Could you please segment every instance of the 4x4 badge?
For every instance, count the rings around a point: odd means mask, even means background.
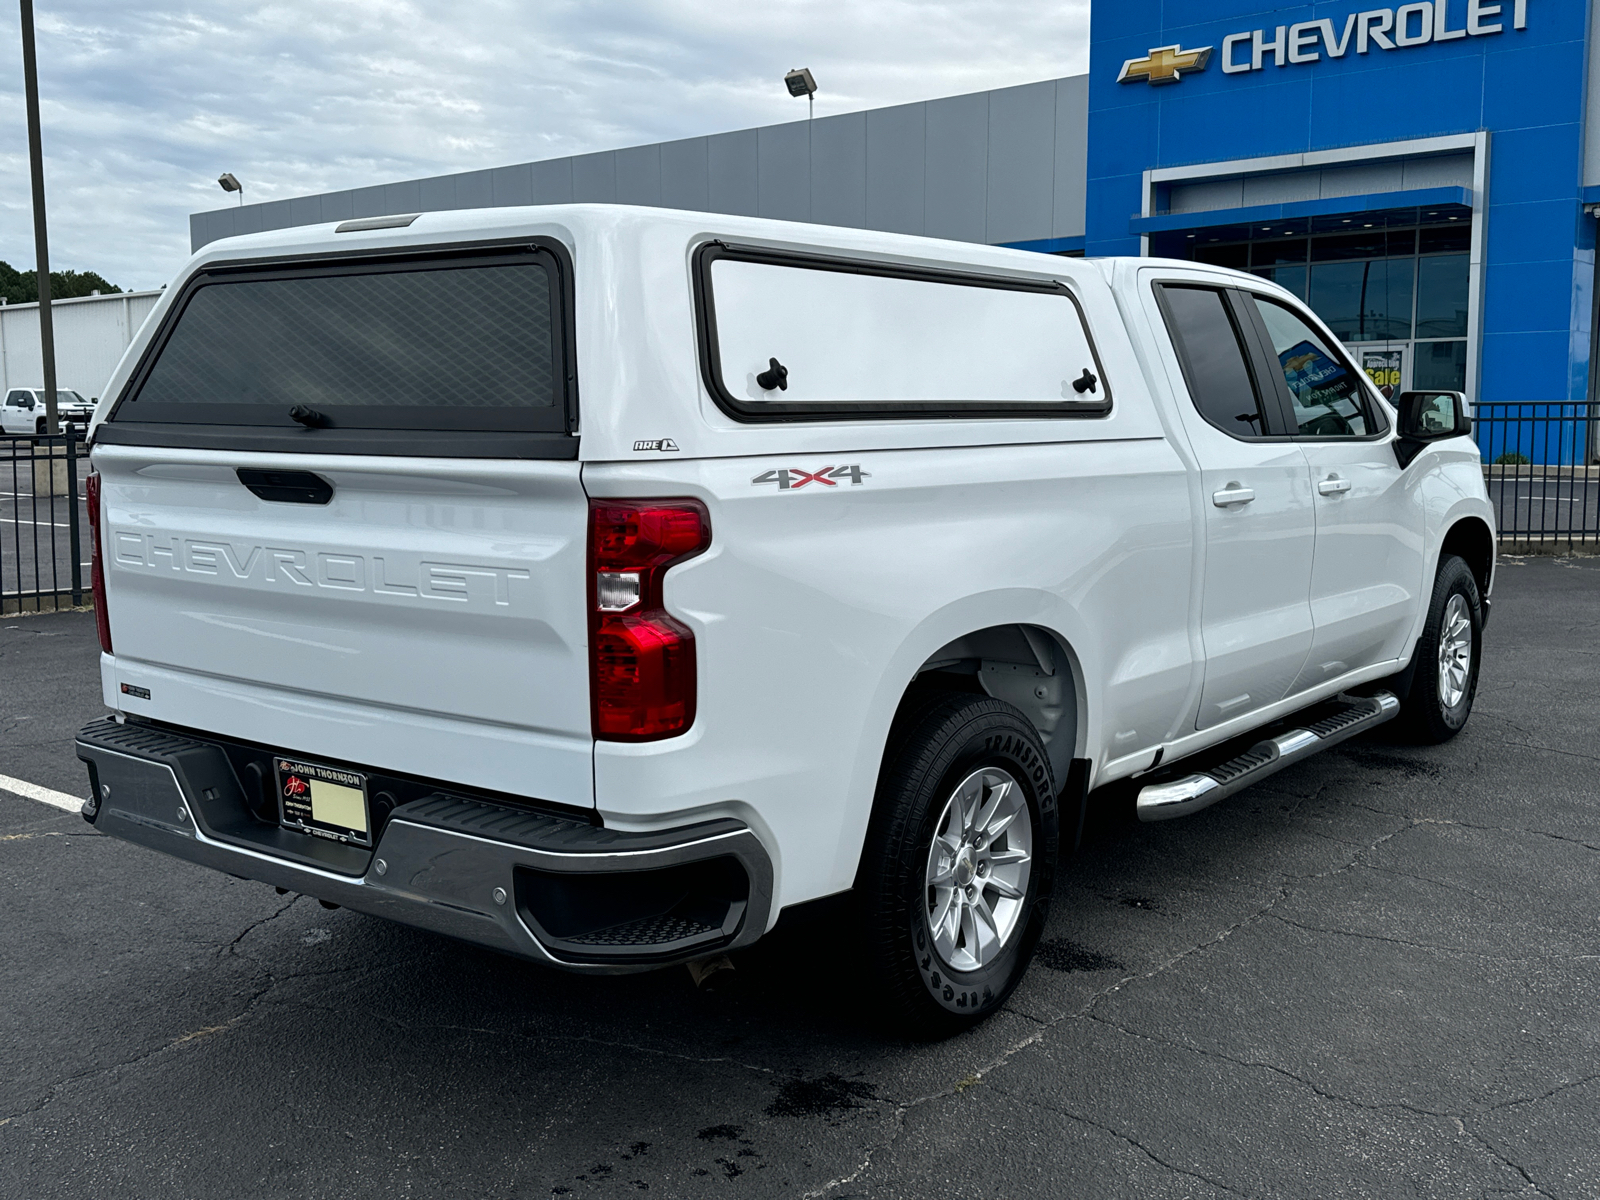
[[[836,487],[839,480],[848,479],[851,486],[857,486],[871,476],[858,464],[836,468],[829,466],[813,472],[796,469],[779,469],[766,471],[752,479],[752,485],[776,483],[780,490],[796,490],[814,482],[829,487]]]

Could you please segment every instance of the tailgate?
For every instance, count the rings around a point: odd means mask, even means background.
[[[566,804],[592,804],[585,592],[587,507],[576,462],[500,461],[320,455],[265,455],[107,445],[94,450],[104,498],[104,552],[113,658],[105,661],[107,702],[130,712],[337,763],[380,768]],[[261,499],[240,481],[239,469],[309,471],[332,486],[332,498],[323,504]]]

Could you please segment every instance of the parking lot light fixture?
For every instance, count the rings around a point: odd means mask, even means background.
[[[808,100],[808,119],[814,116],[814,95],[818,87],[809,68],[796,68],[786,74],[784,80],[790,95],[796,97],[805,96]]]
[[[219,177],[217,183],[226,192],[238,194],[240,206],[242,206],[243,187],[237,177],[230,172],[224,172]]]

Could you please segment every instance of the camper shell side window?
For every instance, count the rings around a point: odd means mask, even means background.
[[[1111,411],[1112,395],[1080,302],[1063,281],[1000,276],[708,242],[694,254],[694,281],[703,381],[722,411],[744,422],[857,419],[1103,417]]]

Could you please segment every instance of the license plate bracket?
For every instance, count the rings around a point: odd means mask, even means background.
[[[367,777],[360,772],[278,755],[274,761],[281,826],[309,835],[346,844],[368,847],[373,843]]]

